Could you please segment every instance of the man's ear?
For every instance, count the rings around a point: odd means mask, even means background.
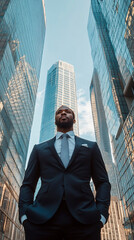
[[[76,121],[77,120],[73,119],[73,123],[76,123]]]

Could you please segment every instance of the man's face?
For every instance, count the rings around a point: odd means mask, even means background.
[[[72,110],[69,108],[65,106],[60,107],[56,112],[55,117],[55,124],[56,124],[58,128],[68,129],[72,127],[73,127],[73,123],[75,123],[74,115]]]

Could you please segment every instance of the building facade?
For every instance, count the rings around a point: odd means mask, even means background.
[[[118,199],[116,196],[112,196],[109,210],[109,217],[108,221],[104,226],[101,231],[101,240],[126,240],[124,228],[122,224],[121,213],[121,209],[122,209]]]
[[[95,132],[96,140],[100,148],[105,164],[108,174],[111,185],[111,197],[110,210],[109,208],[110,215],[107,223],[104,227],[101,232],[101,239],[104,240],[113,240],[111,239],[120,240],[125,240],[125,232],[122,224],[123,222],[123,213],[120,200],[120,195],[118,185],[118,181],[116,169],[115,165],[112,159],[108,129],[105,116],[104,107],[102,101],[102,99],[98,74],[96,69],[94,69],[94,70],[90,87],[90,92],[91,104],[93,119]]]
[[[59,61],[52,65],[52,66],[48,71],[47,77],[47,81],[45,95],[43,110],[41,127],[40,136],[40,142],[47,140],[51,138],[56,134],[55,117],[55,113],[58,108],[62,105],[65,105],[69,107],[73,110],[75,114],[76,122],[74,125],[74,131],[76,135],[79,135],[78,118],[77,103],[76,90],[75,77],[74,68],[71,64],[61,61]]]
[[[114,1],[106,0],[108,1],[100,0],[91,0],[91,5],[88,24],[88,31],[92,52],[94,67],[97,71],[104,110],[106,122],[111,139],[113,155],[118,176],[119,190],[123,208],[123,224],[126,234],[126,239],[133,239],[134,237],[134,184],[134,164],[133,166],[134,158],[134,85],[134,69],[133,46],[134,42],[133,38],[134,10],[134,1],[112,0]]]
[[[23,230],[18,220],[18,199],[19,189],[24,175],[25,165],[29,141],[33,116],[37,90],[43,51],[46,25],[45,14],[45,7],[43,1],[29,0],[17,1],[19,0],[1,0],[0,3],[0,239],[13,240],[20,240],[24,239]]]
[[[95,68],[94,70],[90,87],[90,91],[91,107],[92,111],[93,119],[94,126],[96,139],[97,143],[98,144],[100,149],[108,172],[109,178],[111,185],[111,195],[114,196],[119,197],[118,182],[117,178],[116,180],[116,175],[115,166],[113,162],[112,157],[109,138],[108,129],[105,116],[104,107],[103,107],[101,94],[99,80],[98,76],[97,71]]]

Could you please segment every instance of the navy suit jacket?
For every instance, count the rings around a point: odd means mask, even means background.
[[[72,156],[67,168],[65,168],[55,149],[54,145],[55,137],[50,140],[34,146],[33,150],[31,154],[22,185],[20,189],[19,204],[19,219],[26,213],[28,220],[36,224],[40,224],[44,223],[51,218],[56,212],[63,198],[63,194],[65,195],[66,203],[70,212],[75,219],[84,224],[93,224],[100,220],[101,214],[108,220],[108,210],[110,202],[110,185],[102,157],[96,142],[92,142],[75,136],[75,148]],[[39,191],[35,200],[34,199],[34,194],[39,176],[41,179],[41,186]],[[89,184],[92,177],[96,191],[95,198]]]

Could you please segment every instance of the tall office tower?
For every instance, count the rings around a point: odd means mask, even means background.
[[[93,121],[94,125],[96,140],[101,150],[102,155],[105,162],[106,167],[108,172],[110,182],[112,186],[111,192],[112,196],[117,196],[117,198],[119,193],[118,191],[118,187],[116,177],[115,169],[114,164],[112,160],[112,158],[110,146],[108,131],[105,115],[104,108],[102,103],[102,99],[101,94],[99,81],[97,71],[95,68],[94,70],[90,87],[91,109],[92,108]]]
[[[44,2],[40,0],[25,0],[21,1],[15,0],[1,0],[0,3],[0,239],[20,240],[24,239],[23,230],[18,221],[18,199],[19,189],[23,178],[27,153],[33,116],[36,96],[37,89],[43,50],[45,33],[45,9]]]
[[[74,125],[74,131],[77,136],[79,134],[78,121],[77,103],[76,92],[75,75],[74,71],[74,67],[70,64],[62,61],[59,61],[52,65],[52,67],[48,70],[47,79],[47,80],[44,103],[42,119],[40,137],[40,142],[44,141],[51,138],[55,135],[56,131],[55,120],[55,112],[61,105],[65,105],[69,107],[73,110],[75,114],[76,122]]]
[[[97,71],[104,110],[106,121],[112,144],[113,154],[119,181],[119,189],[123,208],[124,220],[123,224],[125,229],[127,239],[134,239],[134,234],[132,230],[134,228],[134,193],[133,195],[134,169],[133,165],[134,157],[134,69],[133,46],[134,42],[133,38],[134,10],[134,1],[122,1],[124,0],[116,1],[106,0],[108,1],[91,0],[91,5],[88,24],[88,31],[92,52],[94,67]]]
[[[110,212],[110,216],[107,223],[104,227],[101,232],[101,239],[104,240],[113,240],[111,239],[120,240],[125,240],[125,233],[122,224],[123,220],[122,211],[119,199],[119,193],[117,175],[114,163],[113,164],[112,158],[109,139],[108,129],[107,125],[106,120],[103,103],[102,102],[102,98],[100,89],[100,85],[97,71],[95,68],[94,70],[90,87],[91,108],[92,108],[93,119],[95,132],[96,140],[100,148],[105,164],[109,177],[109,178],[111,185],[111,196]]]

